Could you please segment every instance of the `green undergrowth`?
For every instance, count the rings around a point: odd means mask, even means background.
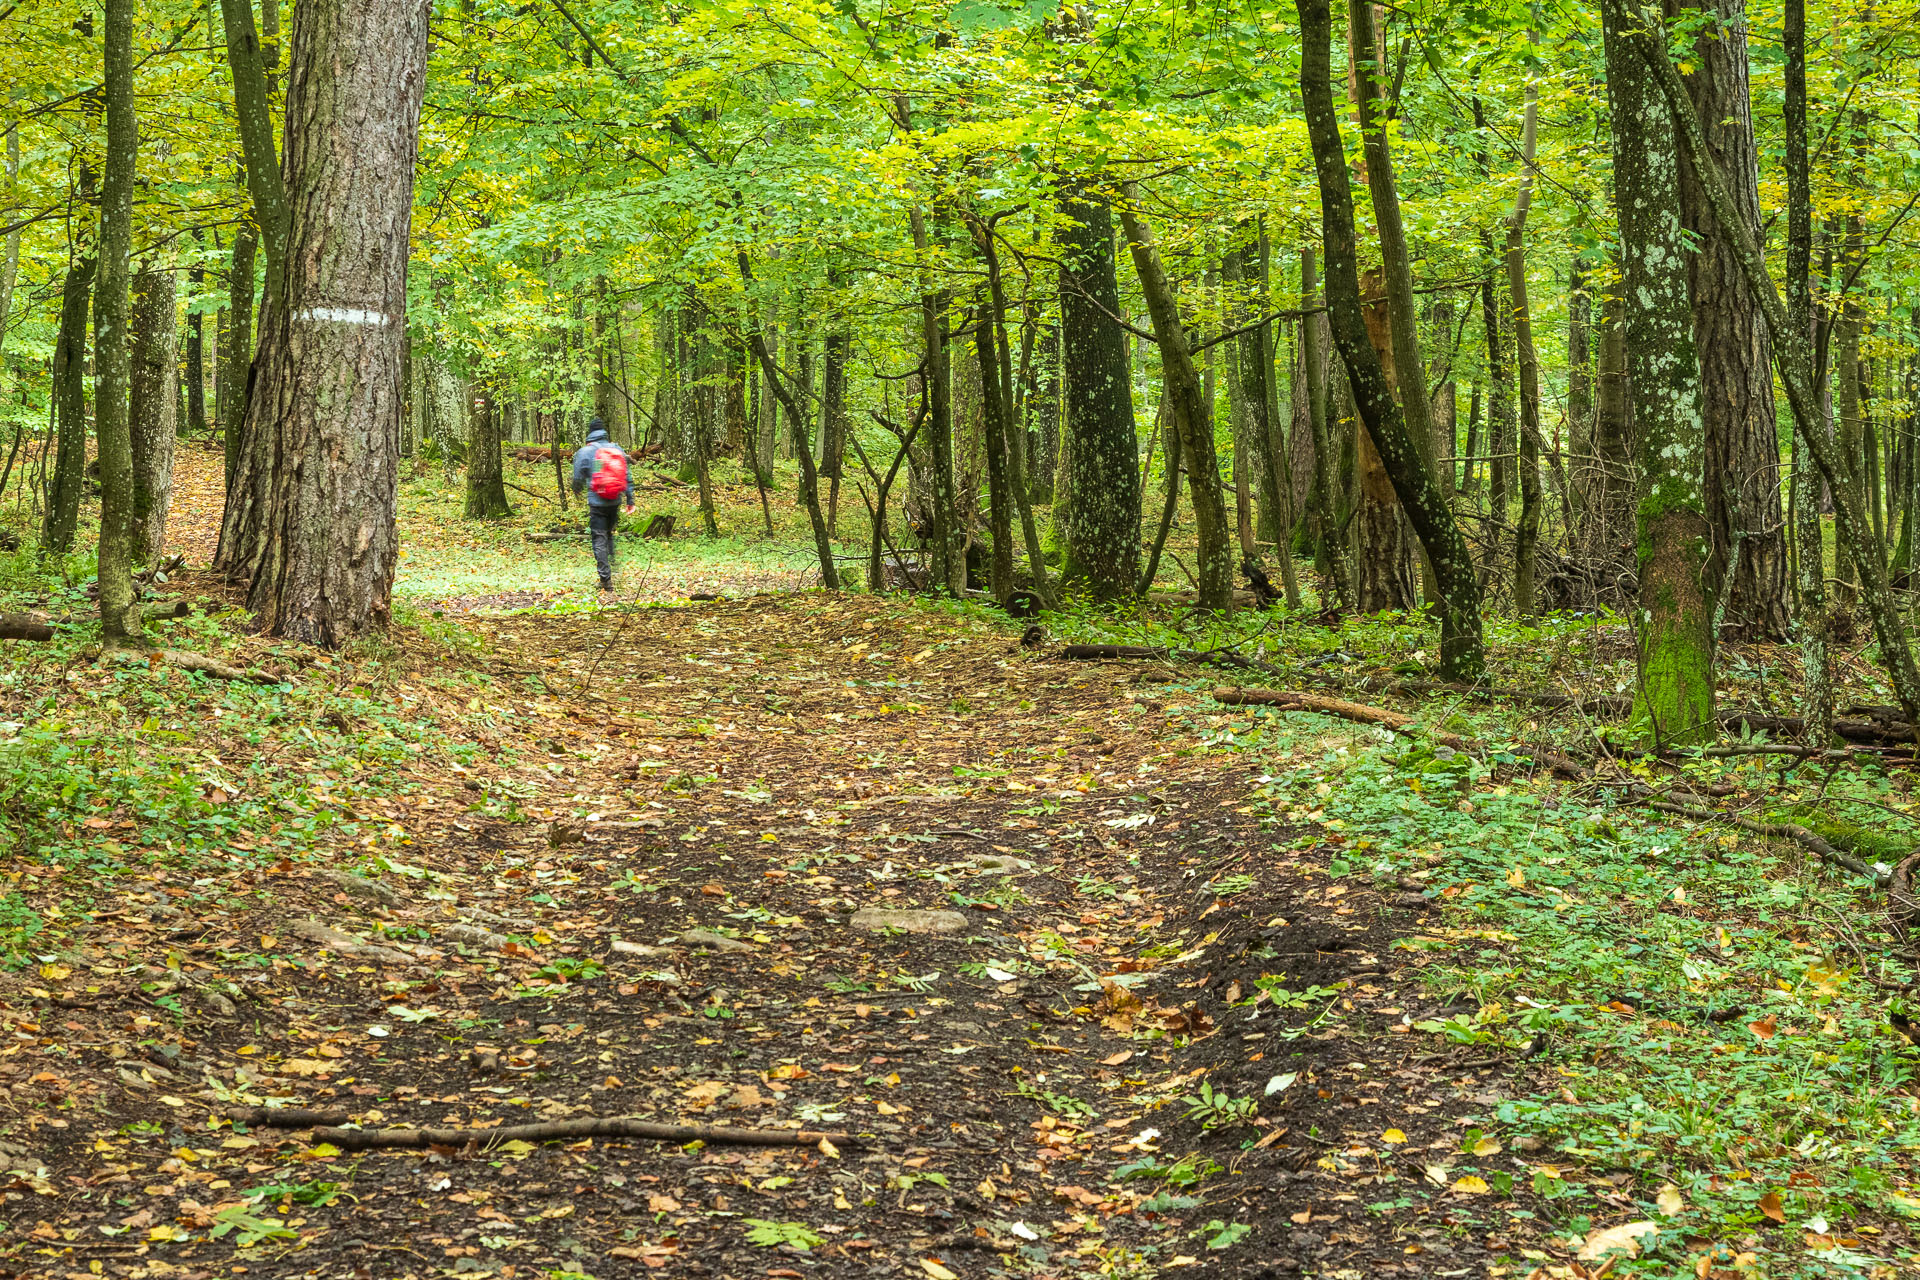
[[[50,643],[0,645],[0,963],[55,946],[68,925],[128,877],[159,874],[213,894],[234,866],[309,857],[322,847],[355,847],[369,857],[406,859],[404,832],[365,810],[366,800],[412,791],[415,773],[477,763],[480,751],[471,736],[514,714],[497,681],[467,667],[479,654],[476,641],[456,624],[422,619],[422,629],[361,644],[338,655],[247,640],[244,614],[232,610],[147,621],[154,643],[289,672],[288,682],[270,685],[223,681],[179,668],[97,653],[97,620],[61,625]],[[27,589],[57,618],[69,588],[43,576],[0,591],[0,609]],[[60,906],[52,913],[26,910],[25,877],[42,879],[32,900],[47,900],[45,877],[58,878]],[[412,672],[402,662],[402,642],[415,662]]]
[[[1884,891],[1820,863],[1798,846],[1721,826],[1691,826],[1632,805],[1619,787],[1579,789],[1535,775],[1522,743],[1548,739],[1591,748],[1593,726],[1520,704],[1427,697],[1411,737],[1318,715],[1219,706],[1205,692],[1227,682],[1307,687],[1310,673],[1353,685],[1349,697],[1407,708],[1392,692],[1425,677],[1437,647],[1434,631],[1402,616],[1349,620],[1337,629],[1282,616],[1200,622],[1105,617],[1091,611],[1048,616],[1061,639],[1231,650],[1276,665],[1280,676],[1165,666],[1168,715],[1194,722],[1207,748],[1258,769],[1260,801],[1274,824],[1311,829],[1302,839],[1336,878],[1420,887],[1445,906],[1398,943],[1437,1005],[1459,1012],[1417,1021],[1408,1034],[1509,1062],[1532,1081],[1497,1110],[1504,1149],[1476,1171],[1492,1185],[1531,1188],[1539,1217],[1573,1247],[1591,1229],[1630,1215],[1660,1224],[1659,1240],[1643,1258],[1619,1261],[1610,1275],[1690,1275],[1706,1240],[1728,1273],[1810,1277],[1890,1275],[1885,1234],[1899,1218],[1920,1218],[1920,1053],[1894,1025],[1910,1012],[1902,995],[1878,987],[1914,976],[1886,922]],[[1735,786],[1748,816],[1802,822],[1868,859],[1890,864],[1912,850],[1920,821],[1909,812],[1908,781],[1873,762],[1812,763],[1748,756],[1633,769],[1648,783]],[[1604,693],[1633,674],[1614,619],[1568,617],[1489,629],[1497,681],[1553,690],[1557,672],[1578,672],[1577,692]],[[1726,662],[1721,700],[1755,698],[1784,679],[1762,650]],[[1428,727],[1488,745],[1470,752],[1432,743]]]

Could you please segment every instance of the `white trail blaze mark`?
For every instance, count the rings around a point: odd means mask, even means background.
[[[383,313],[366,309],[321,307],[305,309],[295,313],[294,319],[300,321],[315,321],[357,324],[386,325],[390,318]]]

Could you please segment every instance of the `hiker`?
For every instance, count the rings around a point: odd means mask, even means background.
[[[603,592],[611,590],[614,558],[614,535],[622,502],[630,514],[634,508],[633,491],[627,455],[612,441],[601,419],[595,416],[589,421],[585,444],[573,457],[572,487],[576,494],[586,492],[589,512],[589,530],[598,573],[599,587]]]

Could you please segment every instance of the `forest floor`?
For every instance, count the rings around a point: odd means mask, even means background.
[[[1588,721],[1409,690],[1433,637],[1409,620],[1256,620],[1182,635],[1176,620],[1056,614],[1049,639],[1237,645],[1310,684],[1410,712],[1468,749],[1316,714],[1222,705],[1217,671],[1185,664],[1078,664],[1018,643],[1019,624],[969,604],[788,590],[793,553],[770,540],[728,557],[677,536],[611,605],[585,597],[586,548],[466,530],[443,513],[445,486],[410,482],[403,618],[390,637],[331,655],[252,637],[224,584],[189,570],[161,589],[190,613],[152,624],[164,641],[268,672],[255,684],[91,656],[84,590],[14,565],[0,607],[35,607],[63,624],[52,644],[0,646],[0,1084],[0,1275],[168,1277],[1083,1276],[1900,1276],[1920,1259],[1920,1098],[1882,895],[1781,843],[1635,808],[1610,774],[1573,786],[1534,772],[1524,743],[1591,741]],[[1857,805],[1866,856],[1917,821],[1899,762],[1800,763],[1763,757],[1619,765],[1759,814]],[[1632,674],[1631,636],[1604,618],[1496,630],[1500,683],[1609,693]],[[599,1116],[806,1134],[774,1147],[583,1136],[488,1141],[487,1129]],[[256,1106],[324,1109],[363,1131],[439,1125],[477,1132],[417,1149],[358,1149],[355,1135],[263,1125]],[[1728,650],[1723,701],[1784,710],[1795,686],[1790,652]],[[206,523],[206,484],[183,486],[176,510],[182,543]],[[1871,695],[1871,671],[1850,654],[1842,675]]]

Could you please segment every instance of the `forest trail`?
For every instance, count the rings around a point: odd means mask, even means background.
[[[471,767],[452,773],[393,765],[336,796],[317,764],[309,803],[341,808],[331,855],[315,862],[235,863],[224,883],[158,870],[80,932],[74,962],[16,975],[5,994],[15,1031],[0,1070],[26,1112],[9,1137],[9,1167],[47,1170],[16,1189],[13,1275],[266,1276],[1131,1275],[1194,1267],[1210,1275],[1473,1275],[1522,1245],[1482,1179],[1454,1168],[1528,1063],[1406,1032],[1433,1011],[1396,939],[1434,925],[1403,893],[1327,876],[1340,837],[1271,822],[1244,766],[1200,746],[1202,681],[1137,669],[1047,661],[957,610],[863,597],[801,596],[561,617],[531,614],[473,621],[498,682],[464,707]],[[515,1124],[596,1115],[863,1134],[833,1150],[604,1142],[355,1153],[229,1119],[240,1104],[342,1108],[363,1127]],[[953,912],[946,935],[854,927],[866,908]],[[394,714],[419,714],[436,659],[423,653],[382,695]]]

